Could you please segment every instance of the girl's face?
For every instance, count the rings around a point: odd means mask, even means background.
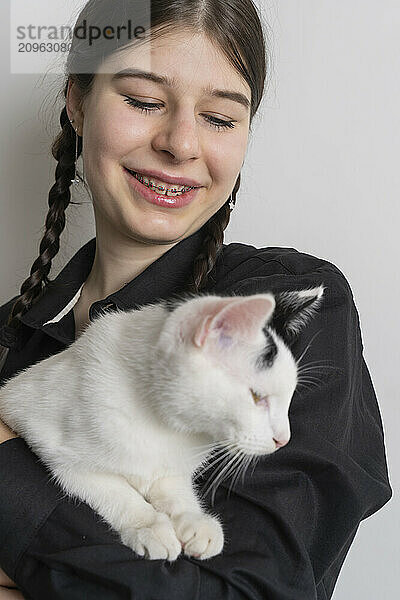
[[[83,156],[86,179],[92,192],[97,231],[106,229],[112,237],[128,237],[142,242],[163,243],[178,241],[198,230],[228,199],[243,163],[248,140],[251,92],[247,84],[208,39],[202,35],[181,30],[140,46],[128,48],[121,53],[112,55],[96,75],[91,93],[86,98],[79,112],[74,104],[74,84],[70,85],[67,103],[70,118],[74,118],[79,132],[83,137]],[[194,180],[201,186],[190,203],[184,206],[159,206],[148,201],[133,185],[125,168],[138,172],[146,170],[161,172],[166,176],[177,176]],[[159,78],[168,78],[171,85],[140,76],[124,77],[113,75],[124,69],[150,71]],[[216,93],[212,90],[225,90],[236,93],[233,98]]]

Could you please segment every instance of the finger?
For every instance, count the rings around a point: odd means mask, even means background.
[[[4,571],[0,568],[0,586],[17,587],[17,586],[14,581],[12,581]],[[0,595],[0,600],[1,600],[1,596]]]
[[[0,600],[25,600],[22,594],[19,590],[15,589],[10,589],[4,588],[0,586]]]

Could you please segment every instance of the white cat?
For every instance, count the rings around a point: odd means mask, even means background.
[[[193,474],[211,466],[210,459],[228,458],[224,473],[252,457],[271,453],[290,440],[288,411],[297,382],[297,363],[283,338],[296,334],[318,307],[324,290],[323,285],[302,291],[235,296],[200,295],[149,304],[140,309],[101,314],[67,349],[19,372],[4,383],[0,390],[0,417],[22,437],[48,468],[66,493],[88,503],[121,537],[122,542],[145,558],[175,560],[183,548],[187,555],[205,559],[220,553],[224,543],[223,529],[217,515],[206,514],[192,482]]]

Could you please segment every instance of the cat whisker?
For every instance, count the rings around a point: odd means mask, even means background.
[[[221,454],[218,458],[215,458],[215,456],[211,456],[210,458],[205,461],[210,463],[205,465],[207,466],[200,465],[198,469],[199,475],[204,475],[204,473],[212,467],[213,467],[219,462],[220,462],[226,457],[230,455],[229,448],[224,448],[218,453]]]
[[[324,374],[322,369],[332,369],[335,371],[340,373],[341,369],[337,367],[331,367],[327,365],[322,365],[318,367],[314,366],[310,367],[303,367],[299,369],[298,368],[297,374],[300,379],[304,374],[306,374],[310,377],[310,373],[318,373],[322,375]]]
[[[316,377],[309,374],[304,374],[306,375],[301,375],[298,379],[298,381],[302,382],[305,381],[313,381],[318,382],[321,384],[323,384],[326,380],[326,378],[322,377]]]
[[[229,478],[230,474],[234,472],[237,466],[241,462],[242,458],[242,455],[239,451],[237,454],[233,456],[227,465],[224,471],[220,473],[220,475],[224,474],[224,478],[220,480],[220,483],[224,480]]]
[[[312,364],[316,362],[321,363],[329,362],[334,363],[333,359],[327,358],[324,359],[320,358],[317,360],[312,360],[305,364]]]
[[[229,443],[230,440],[226,440],[224,443],[220,442],[202,446],[192,447],[191,450],[199,450],[196,452],[191,452],[191,458],[195,460],[203,456],[203,460],[207,460],[208,455],[215,456],[217,455],[225,449],[226,443]]]
[[[204,475],[209,469],[214,467],[220,462],[227,456],[229,455],[228,451],[217,458],[212,460],[213,461],[207,461],[206,459],[205,463],[200,465],[196,470],[196,475],[200,476],[204,476]]]
[[[194,453],[191,453],[191,457],[194,458],[200,457],[206,453],[204,460],[206,459],[208,455],[216,456],[218,454],[224,450],[222,449],[217,450],[213,448],[206,449],[208,448],[206,448],[199,452],[192,454]]]
[[[209,451],[213,453],[213,457],[214,456],[225,450],[230,448],[234,448],[235,446],[230,439],[227,439],[222,442],[219,443],[216,447]]]
[[[221,445],[225,440],[217,440],[219,441],[213,441],[209,443],[204,444],[197,446],[193,447],[196,448],[203,448],[215,446]],[[226,440],[226,441],[230,441],[228,440]]]
[[[330,367],[308,367],[310,368],[300,369],[298,371],[298,375],[313,373],[324,374],[322,375],[327,375],[332,371],[328,371],[324,373],[323,369],[328,368]],[[341,369],[335,367],[334,366],[333,371],[340,373]]]
[[[213,502],[215,492],[219,484],[222,484],[223,480],[228,478],[233,470],[237,467],[237,473],[235,474],[228,492],[228,497],[242,471],[242,483],[244,483],[244,478],[246,473],[253,460],[254,462],[252,473],[254,473],[254,470],[261,456],[261,455],[244,454],[240,449],[225,467],[220,472],[212,482],[208,489],[214,488],[214,490],[211,502]],[[254,445],[254,449],[258,450],[257,445]],[[206,495],[208,490],[203,494]]]
[[[299,383],[299,388],[305,388],[306,390],[313,391],[312,388],[313,387],[317,387],[317,384],[313,383],[311,383],[308,385],[301,383],[300,385]],[[301,389],[298,389],[296,390],[299,396],[303,396],[303,395],[300,390]]]
[[[320,364],[323,365],[327,363],[331,363],[335,362],[331,359],[320,359],[318,360],[313,360],[309,361],[306,363],[304,363],[304,366],[316,364]]]
[[[231,473],[233,473],[233,478],[232,476],[231,484],[228,491],[228,497],[229,499],[230,492],[234,486],[235,480],[240,474],[241,470],[242,467],[247,463],[246,459],[246,455],[240,451],[239,452],[237,461],[226,474],[225,479],[228,479]]]
[[[296,363],[299,364],[301,360],[309,348],[314,339],[322,330],[321,328],[320,330],[315,333],[315,334],[311,339],[307,346],[298,359],[295,359]]]
[[[323,364],[321,361],[311,361],[307,363],[298,367],[298,381],[301,381],[305,373],[311,380],[310,373],[314,372],[318,373],[323,374],[324,369],[328,370],[330,369],[338,373],[342,372],[342,369],[336,366]],[[317,378],[318,381],[324,381],[321,379]]]
[[[297,385],[303,385],[306,383],[313,385],[321,385],[322,383],[321,381],[310,379],[304,378],[299,381],[298,381]]]
[[[233,462],[238,459],[236,453],[232,456],[228,453],[224,456],[219,458],[218,461],[222,460],[225,458],[228,460],[227,464],[222,463],[217,467],[221,470],[215,474],[215,479],[210,478],[210,482],[206,490],[203,495],[204,496],[208,495],[208,491],[214,488],[214,493],[218,485],[226,470],[231,464]],[[211,501],[213,503],[213,497]]]
[[[243,470],[242,475],[242,485],[244,485],[244,479],[245,475],[251,464],[256,462],[256,456],[249,456]],[[254,469],[253,470],[254,472]]]
[[[193,450],[198,450],[196,449],[202,450],[204,449],[217,447],[230,442],[230,441],[227,437],[227,439],[220,440],[216,442],[215,441],[208,444],[197,446],[192,447]]]
[[[330,370],[340,372],[341,370],[339,367],[335,366],[320,364],[308,364],[300,366],[297,370],[298,374],[310,372],[322,372],[325,370],[329,371]]]
[[[235,463],[232,468],[226,474],[224,479],[227,479],[232,471],[236,468],[236,472],[233,477],[228,492],[228,499],[231,492],[241,473],[242,473],[242,484],[244,484],[244,479],[246,472],[252,461],[257,462],[258,456],[245,453],[240,450],[238,452],[239,458],[236,465]]]
[[[236,454],[234,454],[226,465],[226,466],[222,468],[218,475],[216,476],[215,480],[211,482],[211,486],[210,486],[213,491],[211,499],[211,503],[213,506],[216,491],[219,485],[225,478],[225,476],[227,471],[229,472],[230,468],[234,462],[235,463],[238,459]]]
[[[252,476],[254,473],[254,471],[261,457],[260,454],[259,456],[255,456],[255,459],[252,471]]]
[[[312,369],[313,370],[321,368],[322,369],[329,369],[340,370],[339,367],[320,363],[321,364],[315,363],[306,363],[306,364],[299,367],[297,371],[303,371],[308,369]]]
[[[309,374],[305,374],[307,375],[300,375],[300,377],[298,377],[298,381],[318,381],[322,382],[323,380],[323,379],[316,377],[313,376]]]
[[[310,389],[311,391],[312,384],[308,385],[303,384],[299,384],[299,387],[303,387],[307,389]],[[317,384],[313,384],[314,386]]]
[[[242,473],[242,484],[244,484],[244,477],[248,467],[251,463],[252,459],[252,457],[248,455],[242,454],[241,459],[238,466],[237,471],[233,478],[232,479],[231,485],[228,492],[228,500],[230,495],[231,490],[233,490],[235,484],[239,478],[241,473]]]
[[[246,472],[253,462],[253,465],[252,474],[254,473],[254,469],[259,460],[260,456],[250,456],[249,458],[248,465],[247,465],[242,477],[242,484],[244,484],[244,477]]]

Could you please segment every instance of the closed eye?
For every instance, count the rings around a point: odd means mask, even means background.
[[[269,409],[270,405],[269,395],[264,395],[259,394],[250,388],[251,393],[255,404],[258,406],[263,407]]]
[[[253,399],[255,403],[256,404],[261,401],[262,397],[262,396],[250,388],[250,391],[252,395]]]
[[[142,112],[149,113],[153,112],[162,108],[162,104],[156,103],[150,103],[142,102],[136,99],[129,96],[125,96],[124,102],[133,107],[142,111]],[[230,129],[235,128],[234,121],[226,121],[210,115],[204,115],[209,124],[214,127],[218,130],[223,129]]]

